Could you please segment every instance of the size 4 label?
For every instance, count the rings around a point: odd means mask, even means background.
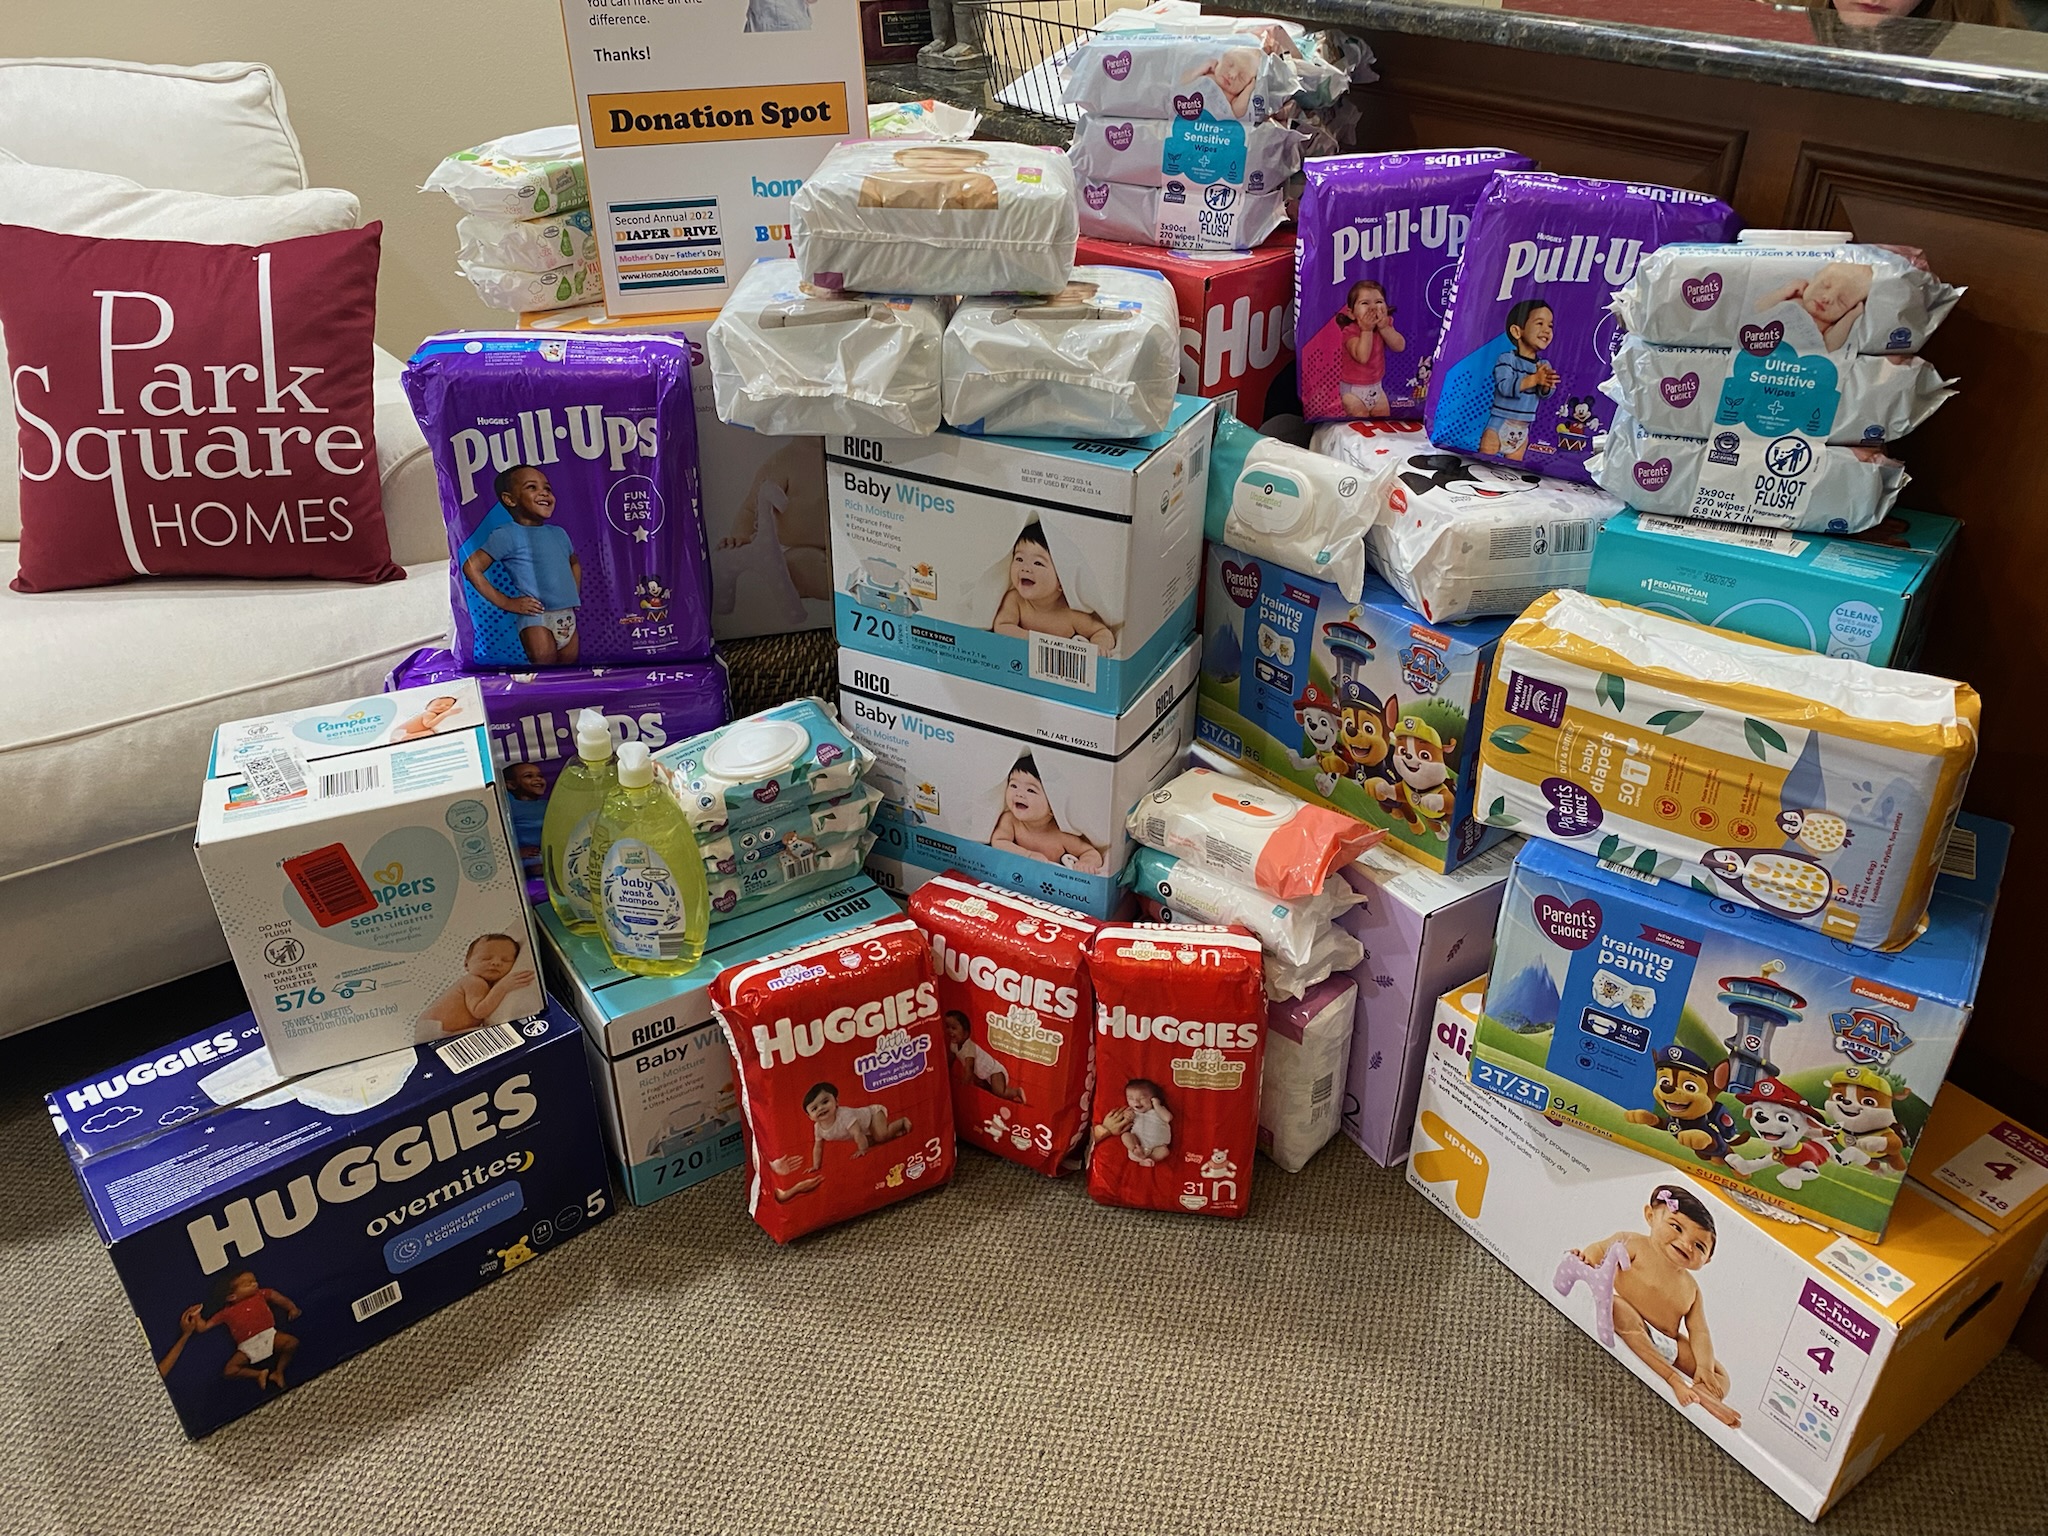
[[[2009,1216],[2048,1188],[2048,1144],[2024,1128],[2003,1120],[1928,1175],[1931,1183],[1998,1217]]]

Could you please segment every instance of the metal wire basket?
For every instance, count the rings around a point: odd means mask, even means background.
[[[1123,8],[1116,0],[956,0],[956,16],[962,28],[978,30],[978,43],[987,56],[991,92],[1000,104],[1054,123],[1072,125],[1079,113],[1063,103],[1061,75],[1067,62],[1110,11]]]

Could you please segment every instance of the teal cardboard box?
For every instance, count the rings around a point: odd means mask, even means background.
[[[680,977],[649,977],[626,973],[612,964],[598,937],[570,933],[547,905],[538,908],[543,963],[551,995],[582,1024],[606,1131],[628,1198],[642,1207],[743,1163],[745,1138],[738,1108],[733,1059],[710,1007],[709,984],[725,968],[898,914],[898,907],[864,875],[855,875],[821,890],[746,913],[713,926],[703,959]]]
[[[1629,511],[1608,520],[1596,545],[1588,586],[1590,594],[1795,648],[1887,666],[1910,667],[1918,657],[1937,576],[1955,541],[1960,524],[1940,514],[1900,510],[1864,535],[1842,537],[1677,519]]]

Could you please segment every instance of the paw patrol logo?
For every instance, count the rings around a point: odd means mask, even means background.
[[[1914,1041],[1904,1027],[1887,1015],[1864,1008],[1831,1014],[1832,1045],[1836,1051],[1858,1065],[1884,1065],[1909,1048]]]
[[[1449,674],[1450,668],[1438,651],[1432,646],[1417,642],[1400,650],[1398,657],[1405,685],[1410,692],[1434,696]]]

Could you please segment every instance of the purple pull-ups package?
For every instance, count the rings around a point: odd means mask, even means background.
[[[405,389],[432,450],[449,541],[455,653],[465,666],[487,668],[652,664],[705,659],[711,652],[708,558],[702,526],[688,347],[681,339],[655,336],[604,337],[539,333],[448,333],[425,341],[406,366]]]
[[[1532,169],[1535,161],[1511,151],[1484,149],[1364,154],[1308,160],[1297,219],[1296,257],[1297,293],[1296,343],[1303,414],[1312,421],[1373,418],[1420,419],[1434,351],[1449,307],[1453,279],[1475,203],[1495,172]]]
[[[1630,280],[1641,257],[1667,243],[1733,240],[1742,222],[1728,205],[1708,195],[1666,187],[1584,179],[1531,171],[1496,174],[1479,198],[1457,272],[1452,303],[1434,361],[1423,413],[1429,438],[1438,446],[1583,483],[1592,479],[1585,460],[1594,436],[1606,430],[1613,410],[1599,389],[1610,374],[1623,329],[1609,309],[1615,291]]]

